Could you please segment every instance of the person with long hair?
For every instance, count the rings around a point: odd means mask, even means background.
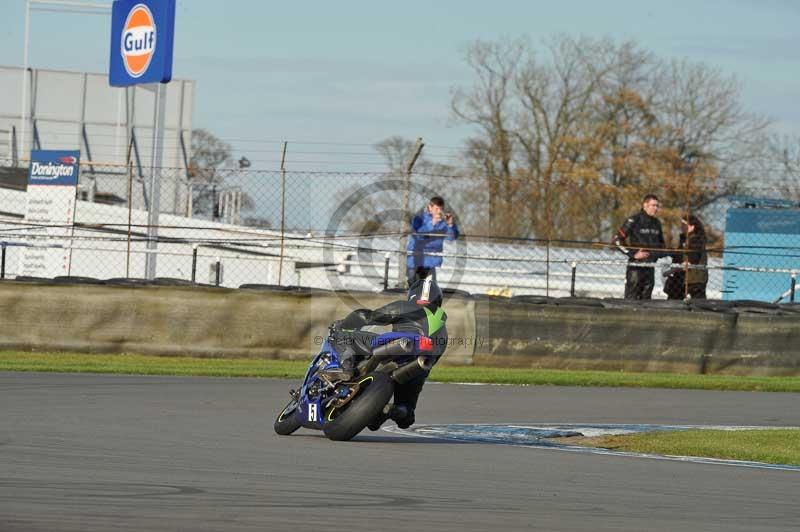
[[[682,264],[683,268],[675,268],[665,280],[664,285],[664,292],[668,295],[668,299],[684,299],[687,295],[693,299],[706,299],[706,287],[708,282],[707,259],[706,245],[707,241],[704,225],[698,217],[692,214],[683,215],[681,220],[682,228],[678,246],[681,251],[673,253],[673,263]]]

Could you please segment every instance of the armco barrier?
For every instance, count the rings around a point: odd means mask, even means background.
[[[650,302],[643,304],[614,300],[477,297],[450,296],[446,304],[450,344],[442,363],[517,367],[759,375],[800,375],[800,313],[795,305],[729,305],[713,303]],[[7,349],[145,353],[171,355],[311,359],[332,320],[346,316],[354,300],[321,290],[275,289],[265,286],[237,289],[149,284],[111,285],[0,281],[0,348]],[[392,293],[358,293],[359,306],[375,308],[403,296]]]

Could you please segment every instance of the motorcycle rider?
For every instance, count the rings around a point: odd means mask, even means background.
[[[447,347],[446,315],[442,307],[443,294],[432,275],[423,279],[418,280],[409,287],[407,299],[392,302],[375,310],[359,309],[352,312],[344,319],[336,323],[336,328],[352,334],[339,337],[338,342],[347,344],[339,358],[342,367],[346,373],[345,379],[352,378],[357,362],[356,358],[366,358],[371,354],[370,337],[357,334],[360,329],[368,325],[392,325],[392,332],[409,332],[431,338],[433,349],[430,354],[435,365]],[[419,396],[429,373],[427,370],[424,374],[404,384],[396,384],[394,394],[394,406],[388,406],[381,415],[368,426],[372,430],[377,430],[383,422],[390,418],[394,420],[400,428],[407,428],[415,422],[415,410]]]

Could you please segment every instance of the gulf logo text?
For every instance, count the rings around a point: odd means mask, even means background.
[[[130,77],[139,77],[145,73],[151,61],[156,48],[156,40],[157,32],[154,17],[146,5],[137,3],[128,14],[122,33],[121,42],[121,52],[125,68]]]

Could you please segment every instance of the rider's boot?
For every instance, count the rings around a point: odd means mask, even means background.
[[[348,345],[344,351],[340,356],[340,365],[346,376],[343,380],[351,380],[355,374],[356,360],[356,354],[354,349],[352,346]]]
[[[324,369],[319,372],[319,376],[331,382],[346,381],[350,380],[354,377],[354,372],[352,369],[334,368]]]
[[[394,397],[394,406],[390,414],[391,419],[394,420],[399,428],[404,429],[409,427],[415,423],[415,410],[419,396],[425,383],[426,377],[420,377],[405,384],[396,386]]]
[[[414,409],[409,407],[408,405],[395,405],[390,416],[397,424],[398,428],[405,429],[414,424],[415,418]]]
[[[339,356],[340,367],[322,370],[319,375],[332,381],[347,381],[352,379],[355,374],[355,352],[351,346],[347,346]]]
[[[395,421],[400,420],[405,420],[408,416],[408,408],[404,405],[396,405],[389,402],[373,421],[368,424],[368,428],[373,431],[377,431],[389,418]]]

